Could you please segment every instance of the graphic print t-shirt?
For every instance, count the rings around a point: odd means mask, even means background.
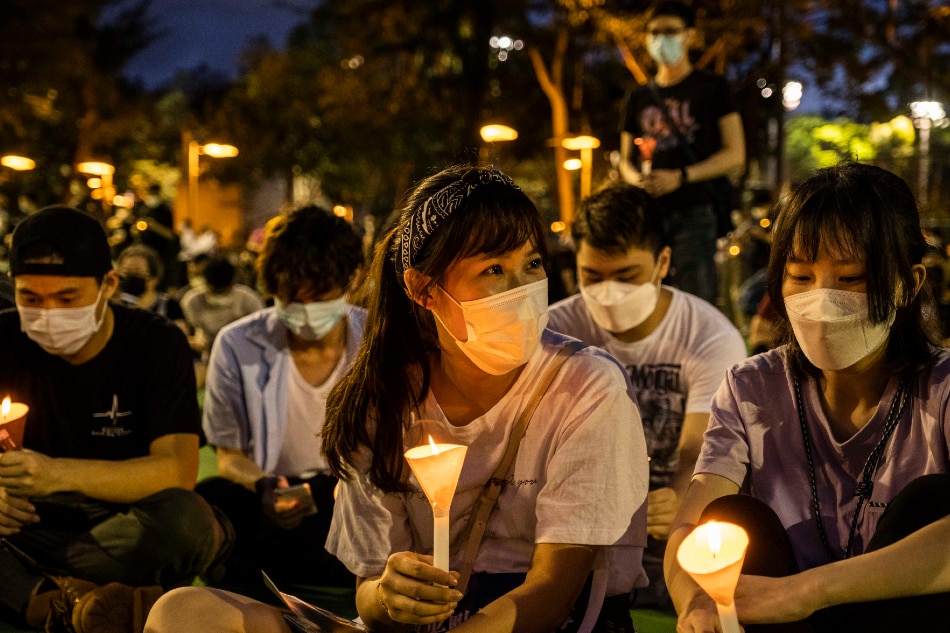
[[[23,446],[53,457],[77,457],[93,459],[120,460],[149,454],[149,443],[161,436],[174,433],[201,433],[193,366],[187,342],[181,329],[162,317],[143,310],[112,305],[115,321],[114,332],[106,346],[94,359],[76,366],[47,353],[21,331],[16,309],[0,312],[0,395],[29,406]]]

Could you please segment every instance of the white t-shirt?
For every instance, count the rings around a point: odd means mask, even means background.
[[[279,459],[273,474],[308,478],[318,473],[329,474],[329,467],[322,448],[322,431],[325,423],[327,397],[348,366],[347,351],[344,347],[343,353],[329,377],[320,385],[315,387],[309,384],[299,371],[292,357],[288,359],[287,410],[287,419]],[[284,350],[284,354],[290,355],[289,350]]]
[[[626,369],[633,385],[641,412],[650,459],[651,489],[668,486],[678,467],[678,445],[685,415],[689,413],[709,413],[711,401],[727,370],[747,357],[746,348],[740,333],[716,307],[697,297],[674,288],[663,286],[673,294],[668,311],[656,329],[643,339],[635,342],[623,342],[594,322],[580,294],[574,295],[550,306],[548,327],[604,349],[618,360]]]
[[[565,543],[609,546],[600,562],[609,564],[607,595],[616,595],[646,584],[640,561],[645,541],[645,501],[647,489],[647,456],[639,416],[626,375],[613,359],[596,348],[587,347],[568,359],[551,385],[528,426],[506,484],[493,511],[475,561],[473,572],[527,572],[535,543]],[[486,414],[459,428],[450,424],[430,391],[422,410],[403,439],[407,449],[427,442],[430,434],[436,442],[466,445],[468,450],[450,513],[450,568],[458,570],[468,524],[484,486],[501,460],[511,430],[544,370],[567,338],[545,329],[542,344],[508,393]],[[368,450],[353,459],[360,462],[358,477],[342,481],[327,546],[357,577],[381,575],[390,554],[404,550],[432,554],[433,512],[423,493],[383,494],[372,485],[365,473]],[[419,489],[414,476],[409,482]]]

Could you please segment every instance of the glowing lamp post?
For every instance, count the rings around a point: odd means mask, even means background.
[[[29,408],[26,404],[11,402],[11,398],[7,395],[0,406],[0,451],[19,450],[22,446],[26,418]]]
[[[518,132],[514,128],[501,124],[488,124],[480,127],[480,135],[483,141],[488,147],[483,147],[480,154],[480,162],[485,163],[490,162],[491,158],[489,147],[493,148],[496,142],[508,142],[518,139]]]
[[[429,445],[418,446],[405,452],[405,457],[432,507],[434,519],[434,531],[433,548],[434,566],[449,572],[449,517],[451,505],[467,450],[466,446],[450,444],[436,444],[429,435]]]
[[[108,211],[112,203],[115,192],[113,184],[113,175],[115,171],[115,167],[108,163],[95,161],[80,162],[76,165],[77,171],[85,175],[94,176],[98,178],[99,185],[102,195],[102,205],[104,210]]]
[[[27,157],[16,155],[6,155],[1,157],[0,158],[0,165],[16,171],[29,171],[35,169],[35,161]]]
[[[919,150],[920,162],[918,181],[918,194],[920,205],[927,205],[929,197],[930,139],[931,129],[935,127],[944,127],[949,123],[942,103],[931,101],[921,101],[910,103],[911,114],[914,124],[920,131],[920,146]]]
[[[694,529],[681,544],[677,553],[677,559],[680,565],[707,594],[715,601],[723,633],[740,633],[734,600],[735,591],[745,554],[749,541],[747,533],[740,527],[729,523],[710,521]]]
[[[580,195],[582,199],[590,195],[591,185],[592,159],[592,150],[600,146],[600,140],[592,136],[583,135],[581,136],[566,138],[561,141],[561,145],[566,149],[571,150],[579,150],[581,157],[581,174]]]
[[[238,156],[239,150],[233,145],[214,143],[209,143],[202,145],[193,139],[189,139],[188,144],[187,168],[188,184],[188,215],[195,218],[198,202],[199,156],[204,155],[216,158],[228,158]]]

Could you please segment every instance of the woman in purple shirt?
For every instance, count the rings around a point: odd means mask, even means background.
[[[679,632],[692,633],[719,632],[715,603],[678,567],[677,548],[695,525],[713,519],[739,523],[750,533],[750,546],[736,593],[737,615],[748,631],[950,631],[943,605],[950,604],[950,439],[950,353],[935,346],[938,335],[930,326],[934,311],[921,260],[926,250],[914,197],[904,180],[885,170],[854,162],[818,171],[796,188],[781,208],[775,224],[768,276],[769,293],[780,314],[786,345],[750,359],[729,371],[713,402],[711,418],[695,473],[674,525],[666,559],[666,578],[679,615]]]

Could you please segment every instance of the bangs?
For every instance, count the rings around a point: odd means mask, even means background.
[[[445,220],[444,236],[459,245],[452,254],[454,260],[482,254],[497,256],[514,250],[529,242],[539,251],[543,258],[548,258],[543,225],[538,210],[523,192],[500,184],[482,185],[468,197],[462,207]]]
[[[788,219],[790,224],[785,227],[788,244],[788,254],[804,261],[814,262],[822,250],[835,259],[851,260],[865,262],[868,253],[881,252],[880,235],[882,231],[880,201],[869,199],[867,195],[854,196],[852,191],[826,189],[802,200],[797,213]]]

